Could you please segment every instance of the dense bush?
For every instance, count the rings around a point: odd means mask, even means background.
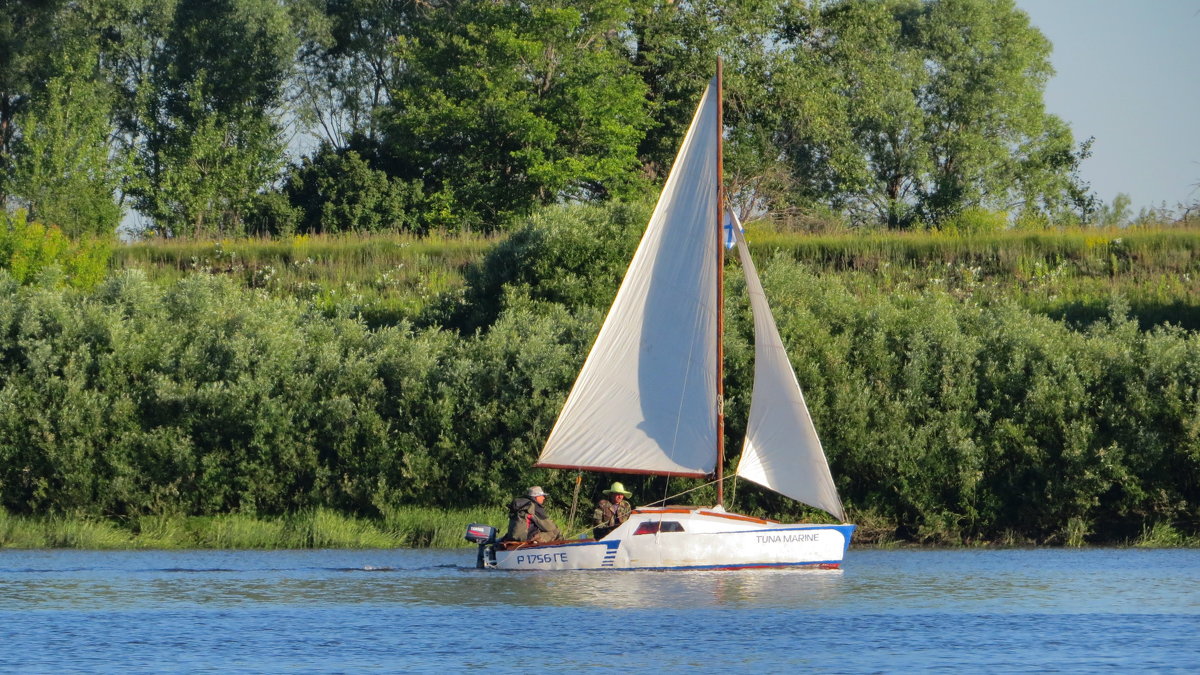
[[[1119,297],[1110,302],[1110,317],[1080,330],[1005,302],[981,304],[938,290],[853,294],[837,280],[820,276],[784,257],[766,266],[764,282],[845,500],[853,511],[882,515],[902,536],[935,541],[1026,538],[1067,543],[1069,528],[1106,539],[1135,537],[1147,522],[1165,521],[1196,530],[1200,516],[1200,335],[1168,325],[1142,332]],[[771,513],[786,509],[779,499],[760,497]],[[739,335],[749,329],[745,318],[732,324]],[[727,383],[727,390],[738,391],[745,383]]]
[[[20,209],[12,215],[0,209],[0,269],[6,270],[10,278],[18,283],[29,283],[44,274],[61,274],[64,282],[76,288],[91,288],[104,278],[112,251],[112,244],[109,238],[88,238],[77,240],[67,237],[58,227],[28,220],[26,212]]]
[[[515,310],[505,315],[487,335],[462,342],[439,330],[414,331],[403,325],[371,331],[361,321],[343,316],[327,317],[306,303],[272,300],[218,277],[192,276],[163,291],[131,272],[112,277],[92,296],[45,287],[19,288],[7,277],[0,299],[0,503],[14,513],[81,513],[123,515],[164,512],[198,514],[232,512],[274,514],[321,504],[357,513],[376,513],[394,503],[498,504],[531,464],[538,440],[547,433],[585,336],[571,330],[573,325]]]
[[[468,269],[466,294],[444,322],[468,332],[491,324],[505,305],[507,296],[518,296],[571,309],[607,307],[614,296],[643,231],[650,212],[647,204],[610,204],[605,206],[581,205],[543,210],[502,242],[479,264]]]
[[[549,213],[492,252],[471,272],[468,292],[452,294],[449,307],[462,306],[465,331],[395,322],[371,327],[353,298],[330,304],[239,284],[233,275],[191,274],[172,282],[151,282],[137,269],[115,273],[92,292],[67,288],[43,274],[22,286],[12,274],[0,272],[0,505],[11,513],[104,516],[253,514],[271,516],[319,508],[384,517],[399,505],[497,507],[520,488],[541,483],[562,506],[570,499],[574,474],[531,467],[591,342],[640,230],[639,208],[579,206]],[[1173,324],[1138,325],[1120,294],[1107,297],[1098,320],[1067,322],[1026,307],[1019,295],[963,277],[936,283],[805,263],[790,248],[760,260],[765,286],[851,517],[864,524],[864,534],[935,542],[1128,540],[1150,532],[1200,532],[1200,335]],[[735,261],[727,277],[727,425],[730,469],[735,466],[751,388],[750,322]],[[744,483],[735,488],[734,509],[784,517],[813,515],[789,500]],[[701,482],[623,477],[643,504]],[[586,500],[615,476],[584,475],[582,495]],[[685,498],[698,504],[711,498],[711,489]]]
[[[290,167],[282,191],[299,214],[298,231],[309,234],[392,231],[424,232],[428,226],[416,215],[423,210],[420,185],[405,183],[373,168],[354,150],[338,151],[325,144],[313,156],[304,158],[299,165]],[[287,234],[291,233],[267,230],[271,234]]]

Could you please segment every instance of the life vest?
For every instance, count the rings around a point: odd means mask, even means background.
[[[536,532],[534,524],[534,510],[536,506],[534,501],[526,497],[520,497],[512,501],[509,506],[510,515],[508,531],[502,539],[512,541],[529,541]]]

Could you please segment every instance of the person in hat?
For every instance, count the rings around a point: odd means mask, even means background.
[[[621,482],[614,482],[605,494],[607,498],[603,498],[598,502],[593,514],[594,527],[593,532],[595,539],[601,539],[628,519],[632,510],[627,498],[631,496],[631,492],[627,491]]]
[[[559,540],[563,538],[558,526],[547,515],[543,506],[547,496],[540,486],[532,486],[527,492],[527,496],[515,498],[509,505],[509,528],[502,541],[536,542],[540,543]]]

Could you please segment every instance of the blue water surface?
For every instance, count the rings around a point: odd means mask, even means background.
[[[718,672],[960,672],[1200,672],[1200,551],[1115,549],[1040,550],[851,550],[841,571],[771,570],[675,572],[504,572],[476,570],[471,550],[89,552],[85,551],[0,551],[0,672],[455,672],[475,668],[506,672],[605,670],[623,673]]]

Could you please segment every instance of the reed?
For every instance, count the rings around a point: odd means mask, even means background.
[[[398,545],[419,548],[455,548],[469,545],[463,538],[466,526],[471,523],[488,523],[496,526],[503,532],[500,522],[504,517],[504,512],[498,509],[478,508],[463,510],[451,510],[427,507],[405,507],[386,510],[382,525],[383,530],[400,542]]]
[[[229,277],[246,286],[262,290],[271,295],[309,300],[330,313],[341,308],[383,322],[417,315],[430,301],[463,288],[465,268],[481,259],[499,239],[468,234],[450,236],[436,233],[421,237],[404,234],[379,234],[312,236],[305,235],[278,239],[251,238],[214,240],[175,239],[138,242],[119,247],[113,254],[111,266],[114,270],[141,268],[153,282],[169,284],[194,273]]]
[[[1133,542],[1133,546],[1140,548],[1191,548],[1200,547],[1200,536],[1190,536],[1176,529],[1172,524],[1165,522],[1159,522],[1151,526],[1143,528],[1142,534]]]
[[[29,518],[10,515],[0,509],[0,547],[13,548],[55,548],[110,549],[128,548],[131,540],[131,534],[115,523],[84,517],[69,517],[59,516],[36,518]]]
[[[358,518],[320,507],[278,517],[256,517],[237,513],[206,517],[191,517],[158,515],[115,521],[83,517],[47,516],[16,516],[0,509],[0,548],[62,548],[103,550],[122,549],[296,549],[319,548],[459,548],[471,545],[462,537],[467,524],[474,522],[498,523],[503,514],[499,509],[475,509],[453,510],[414,506],[389,508],[383,518]]]

